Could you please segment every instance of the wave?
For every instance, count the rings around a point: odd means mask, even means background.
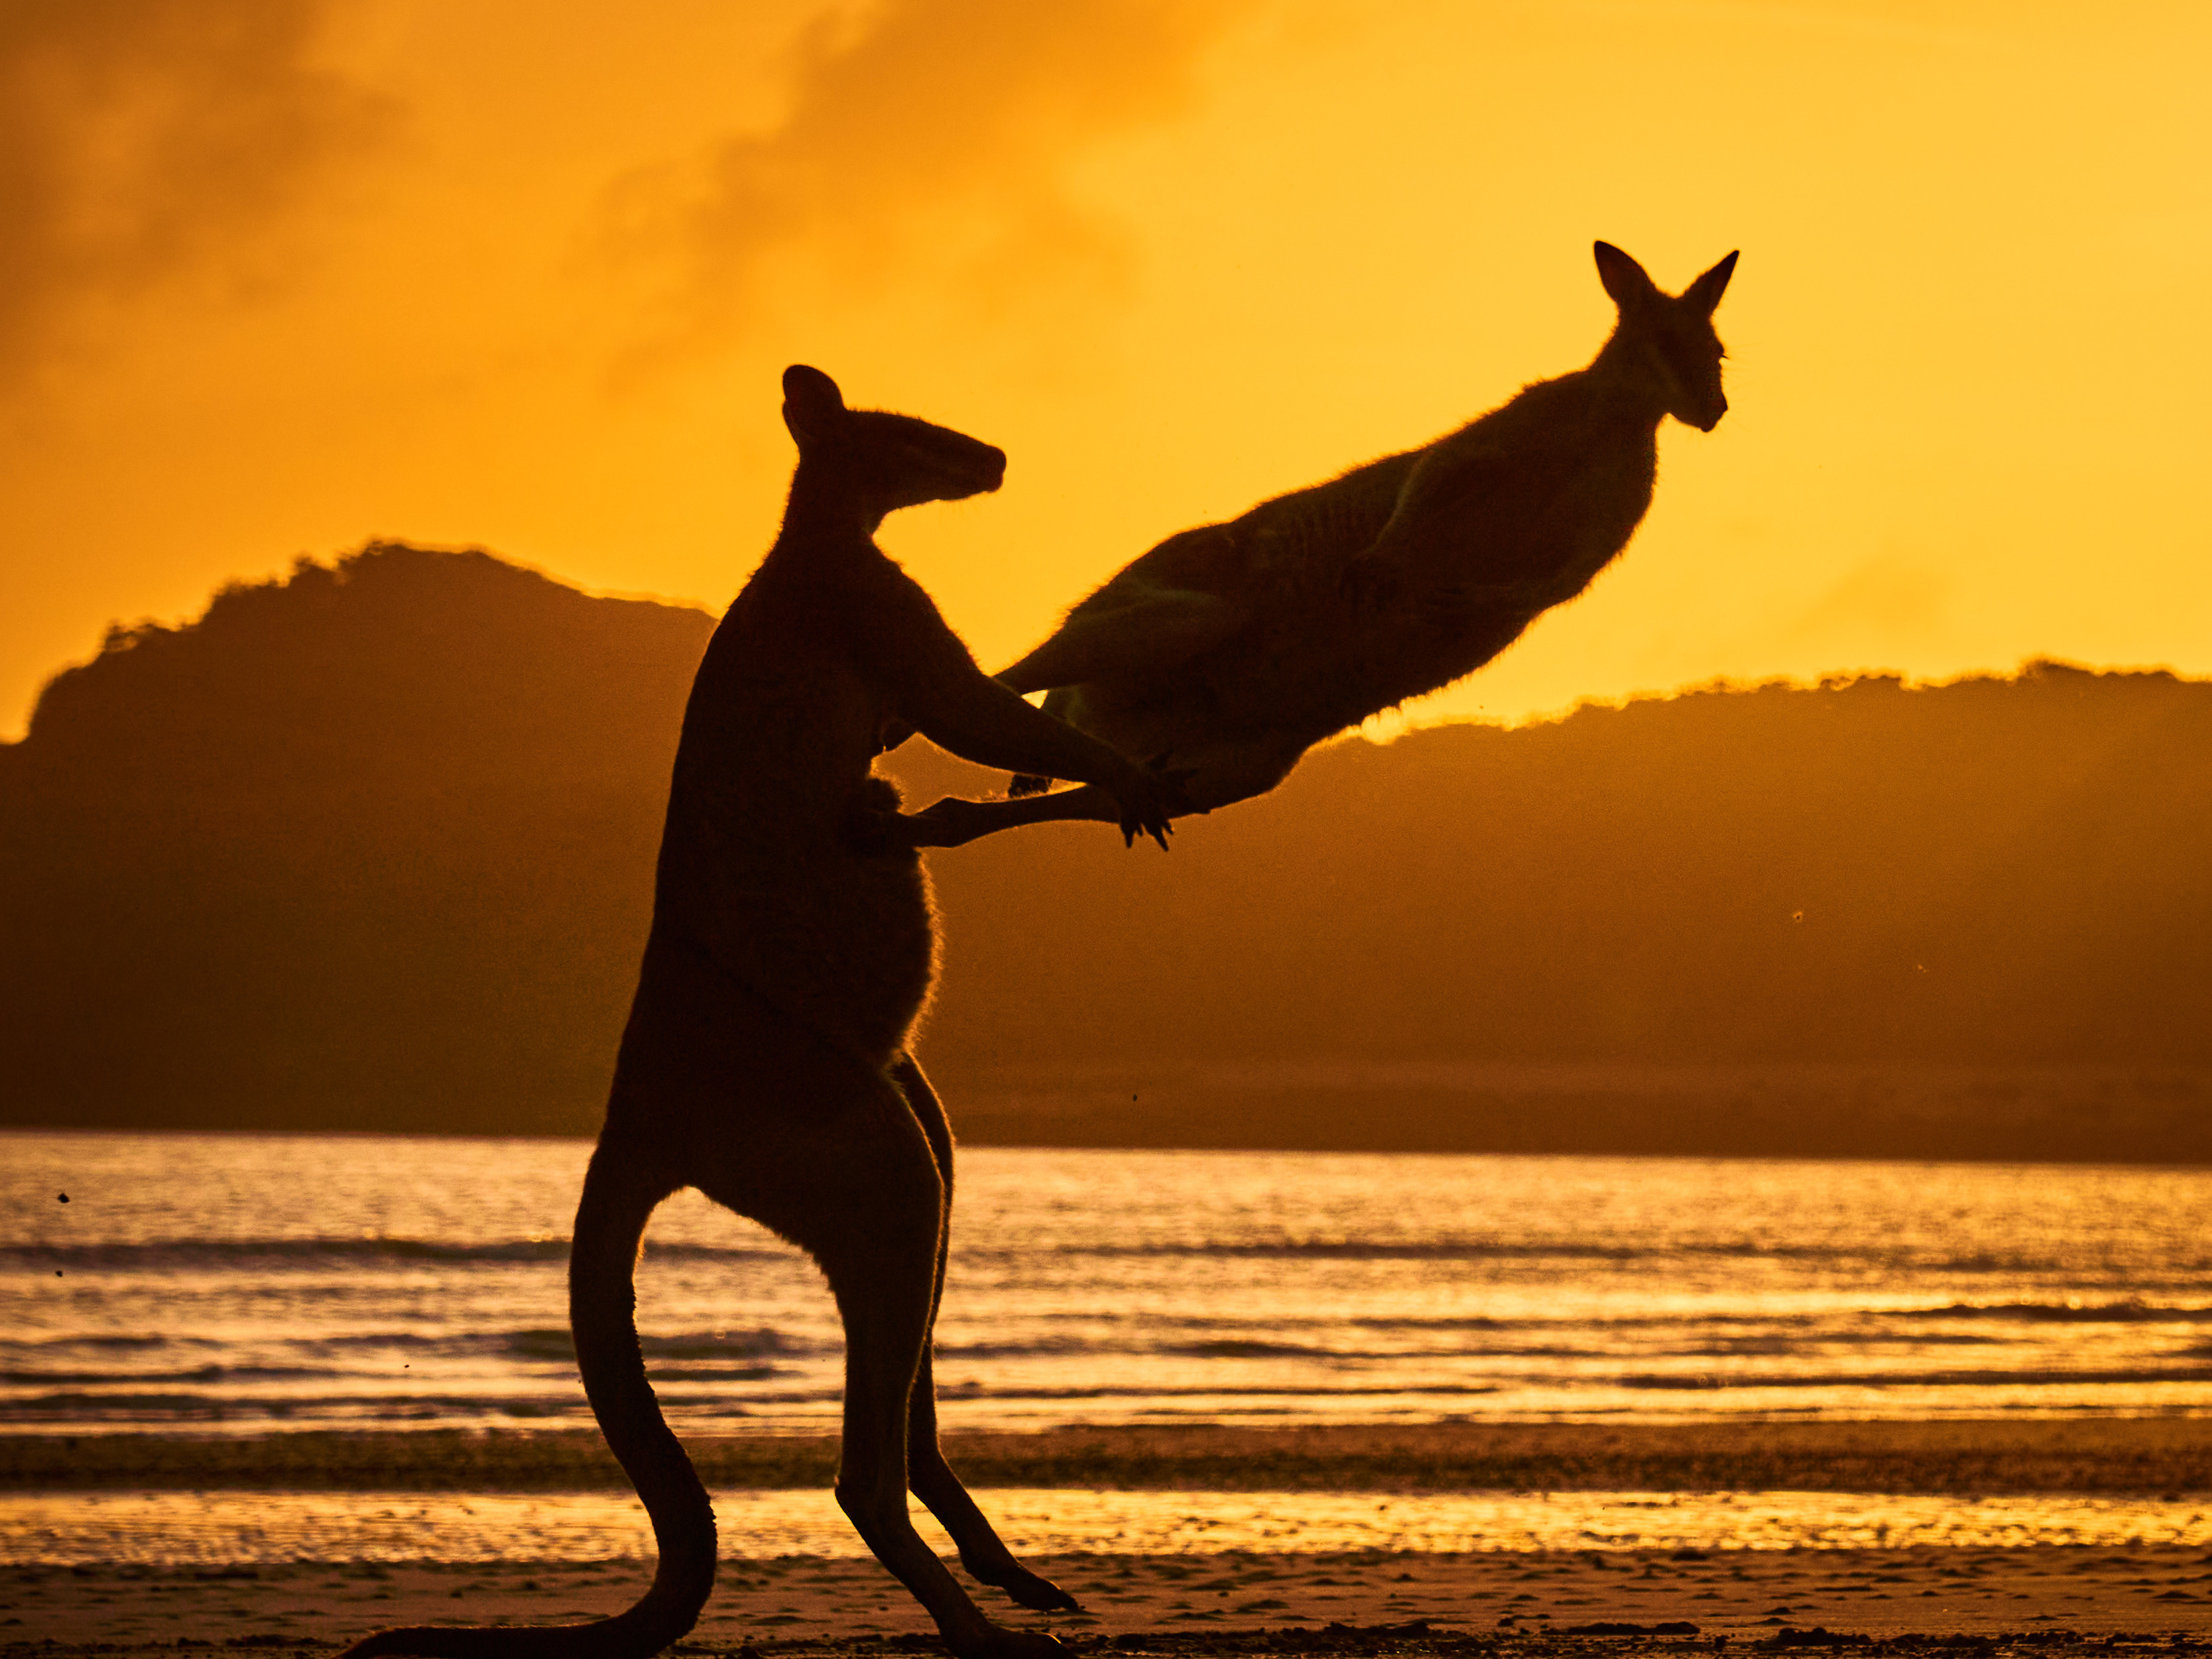
[[[979,1399],[1004,1401],[1193,1398],[1236,1399],[1254,1398],[1358,1399],[1404,1396],[1457,1398],[1494,1395],[1504,1391],[1501,1385],[1488,1383],[1436,1383],[1417,1382],[1346,1385],[1321,1382],[1255,1385],[1224,1382],[1216,1385],[1141,1386],[1093,1385],[1049,1386],[1016,1384],[995,1388],[972,1382],[939,1386],[939,1397],[969,1401]]]
[[[566,1238],[525,1239],[471,1243],[414,1238],[186,1239],[65,1245],[35,1243],[0,1244],[0,1268],[155,1271],[398,1263],[502,1264],[566,1263],[570,1243]],[[729,1261],[787,1260],[789,1252],[769,1247],[648,1243],[645,1255],[653,1259]]]
[[[1701,1392],[1759,1389],[1895,1389],[2114,1384],[2212,1382],[2212,1365],[2175,1365],[2081,1370],[2062,1367],[2035,1367],[1869,1373],[1836,1372],[1809,1374],[1755,1373],[1681,1373],[1629,1375],[1617,1379],[1620,1387],[1633,1389]]]
[[[641,1334],[640,1347],[648,1360],[753,1359],[809,1355],[825,1351],[821,1346],[766,1327],[746,1331],[660,1336]],[[497,1339],[504,1351],[519,1358],[574,1363],[574,1351],[572,1335],[567,1328],[543,1328],[505,1333]]]
[[[2004,1330],[2003,1324],[2201,1327],[2212,1321],[2212,1307],[2156,1305],[2132,1298],[2107,1304],[2041,1303],[1962,1304],[1911,1309],[1583,1316],[1550,1313],[1530,1317],[1315,1316],[1249,1319],[1132,1314],[1103,1329],[1086,1313],[1084,1331],[1057,1329],[1054,1316],[1014,1315],[1000,1334],[941,1341],[935,1351],[944,1362],[1164,1358],[1364,1366],[1442,1360],[1523,1366],[1547,1361],[1617,1363],[1655,1350],[1653,1334],[1676,1358],[1779,1360],[1801,1352],[1849,1351],[1867,1357],[1902,1348],[1996,1347],[2020,1342],[2043,1350],[2055,1339]],[[574,1365],[574,1340],[566,1327],[529,1326],[441,1332],[386,1328],[307,1335],[281,1334],[265,1326],[237,1337],[111,1331],[0,1339],[0,1385],[17,1387],[137,1382],[362,1376],[431,1360],[529,1373]],[[804,1334],[766,1325],[641,1334],[641,1347],[655,1375],[750,1378],[773,1375],[775,1364],[817,1360],[842,1352],[835,1330],[826,1327]],[[1646,1379],[1632,1386],[1658,1388],[1720,1386]],[[1754,1376],[1729,1386],[1807,1386]],[[2210,1358],[2203,1351],[2168,1353],[2161,1343],[2160,1357]]]
[[[65,1244],[22,1243],[0,1245],[0,1268],[109,1270],[233,1269],[244,1266],[407,1263],[566,1263],[570,1243],[565,1237],[472,1243],[400,1237],[190,1239]],[[1329,1241],[1218,1242],[1106,1244],[1032,1250],[968,1250],[963,1255],[971,1261],[1033,1263],[1044,1257],[1283,1259],[1366,1261],[1553,1258],[1626,1261],[1653,1253],[1629,1247],[1506,1244],[1462,1241],[1404,1242]],[[770,1247],[647,1241],[646,1257],[671,1262],[789,1260],[790,1251]]]
[[[113,1383],[134,1383],[142,1386],[160,1383],[200,1383],[296,1380],[336,1375],[319,1368],[209,1364],[186,1370],[116,1372],[40,1370],[0,1370],[0,1384],[40,1387],[65,1385],[87,1386]]]
[[[1106,1258],[1312,1259],[1358,1261],[1422,1261],[1543,1259],[1547,1258],[1617,1261],[1636,1260],[1655,1253],[1640,1247],[1581,1242],[1502,1242],[1492,1239],[1445,1238],[1427,1240],[1188,1240],[1125,1243],[1102,1243],[1061,1249],[1061,1255]],[[1017,1252],[995,1252],[1000,1259],[1019,1259]]]
[[[238,1419],[304,1421],[425,1420],[457,1418],[589,1419],[590,1408],[580,1392],[524,1396],[447,1391],[416,1395],[346,1393],[287,1396],[242,1395],[144,1386],[127,1390],[63,1389],[0,1400],[0,1422],[98,1421],[131,1417],[213,1422]],[[985,1385],[973,1382],[942,1387],[939,1395],[947,1400],[1010,1402],[1115,1401],[1258,1399],[1351,1400],[1405,1397],[1439,1400],[1472,1399],[1500,1392],[1493,1384],[1264,1385],[1261,1386]],[[688,1391],[663,1398],[669,1411],[693,1413],[709,1409],[736,1417],[775,1405],[834,1405],[842,1389],[833,1381],[819,1386],[750,1390],[741,1395]],[[716,1376],[699,1379],[657,1377],[656,1382],[750,1380]]]
[[[59,1392],[0,1401],[0,1423],[97,1422],[144,1419],[173,1422],[297,1421],[342,1423],[433,1421],[459,1418],[501,1417],[526,1419],[557,1417],[589,1417],[589,1407],[581,1397],[553,1399],[487,1398],[464,1395],[318,1395],[292,1398],[229,1395],[144,1389],[134,1392]]]
[[[1135,1332],[1117,1340],[1050,1336],[1036,1340],[938,1343],[934,1351],[939,1360],[1056,1358],[1096,1355],[1112,1358],[1146,1355],[1229,1359],[1312,1359],[1328,1363],[1403,1360],[1432,1358],[1458,1358],[1491,1351],[1463,1348],[1373,1350],[1226,1334],[1185,1342],[1146,1340]],[[1217,1331],[1237,1325],[1236,1321],[1205,1322],[1205,1328]],[[1265,1328],[1279,1330],[1282,1322],[1270,1322]]]
[[[1016,1358],[1054,1358],[1092,1355],[1125,1355],[1133,1351],[1129,1340],[1103,1340],[1074,1336],[1046,1335],[1032,1339],[969,1341],[936,1341],[933,1351],[939,1361]],[[1222,1322],[1191,1321],[1207,1328],[1217,1328]]]
[[[574,1342],[566,1328],[531,1328],[434,1336],[408,1332],[362,1333],[258,1343],[256,1348],[301,1363],[149,1364],[129,1370],[64,1365],[87,1351],[175,1358],[234,1346],[214,1339],[150,1336],[60,1337],[27,1341],[0,1341],[0,1383],[35,1385],[326,1377],[358,1374],[357,1355],[403,1352],[422,1358],[524,1360],[574,1365]],[[820,1354],[832,1350],[766,1327],[749,1331],[641,1336],[640,1346],[649,1362],[757,1361]],[[655,1376],[676,1375],[665,1364],[654,1364]]]
[[[2158,1306],[2131,1298],[2122,1302],[2098,1304],[2023,1303],[1987,1304],[1955,1304],[1942,1307],[1894,1310],[1877,1316],[1905,1320],[1956,1320],[1984,1319],[2041,1323],[2197,1323],[2212,1322],[2212,1307]]]
[[[112,1243],[72,1245],[21,1244],[0,1248],[0,1265],[104,1270],[235,1269],[241,1267],[371,1265],[384,1262],[565,1262],[568,1247],[566,1240],[520,1240],[474,1245],[403,1238],[291,1238],[288,1239],[177,1239],[132,1243]]]
[[[1316,1358],[1332,1361],[1383,1358],[1387,1356],[1352,1353],[1307,1345],[1256,1340],[1224,1338],[1208,1341],[1158,1346],[1154,1352],[1185,1357],[1207,1358]]]
[[[1033,1268],[1042,1261],[1179,1260],[1378,1262],[1582,1262],[1663,1268],[1699,1261],[1771,1261],[1912,1275],[1935,1273],[1965,1275],[2071,1273],[2079,1264],[2033,1255],[1989,1251],[1952,1253],[1921,1248],[1790,1243],[1758,1239],[1629,1243],[1555,1239],[1506,1239],[1462,1237],[1424,1239],[1200,1239],[1128,1243],[1103,1241],[1036,1249],[964,1249],[961,1259],[970,1267]],[[40,1243],[0,1243],[0,1270],[100,1272],[265,1271],[431,1264],[458,1266],[556,1266],[568,1261],[568,1240],[552,1237],[467,1242],[431,1238],[357,1237],[188,1238],[67,1244]],[[2018,1303],[1899,1311],[1897,1317],[1984,1316],[2090,1321],[2104,1318],[2212,1318],[2212,1308],[2119,1312],[2057,1304]],[[779,1243],[717,1244],[647,1241],[644,1254],[648,1260],[673,1263],[789,1263],[793,1252]],[[2195,1276],[2160,1281],[2196,1290],[2212,1264],[2205,1261]],[[2161,1263],[2168,1274],[2191,1273],[2192,1263]]]
[[[1421,1239],[1364,1239],[1181,1240],[1127,1243],[1103,1242],[1060,1247],[1048,1253],[1064,1257],[1251,1259],[1441,1261],[1577,1261],[1660,1266],[1701,1261],[1771,1261],[1820,1266],[1856,1266],[1900,1273],[2012,1273],[2072,1271],[2080,1265],[2057,1256],[1978,1249],[1963,1252],[1925,1246],[1872,1243],[1795,1243],[1757,1238],[1620,1243],[1564,1238],[1517,1239],[1463,1236]],[[1034,1260],[1044,1251],[963,1250],[968,1260],[1014,1262]],[[2163,1261],[2166,1270],[2212,1271],[2212,1257],[2191,1261]]]
[[[1610,1318],[1556,1315],[1528,1318],[1324,1316],[1255,1318],[1132,1316],[1107,1330],[1056,1331],[1052,1316],[1016,1319],[1016,1330],[977,1340],[940,1340],[935,1351],[943,1362],[1165,1358],[1367,1365],[1434,1361],[1601,1361],[1651,1347],[1650,1333],[1665,1333],[1666,1352],[1680,1358],[1757,1360],[1844,1346],[1863,1354],[1905,1347],[2002,1346],[2022,1339],[1993,1327],[2003,1321],[2199,1324],[2212,1320],[2212,1309],[2159,1307],[2132,1301],[2099,1306],[2022,1304],[1735,1316],[1632,1315]],[[394,1358],[568,1369],[574,1364],[574,1340],[566,1327],[523,1327],[434,1333],[389,1328],[287,1337],[264,1330],[247,1339],[115,1332],[0,1340],[0,1385],[204,1379],[220,1376],[337,1376],[384,1370],[379,1360]],[[675,1366],[746,1366],[833,1357],[842,1350],[834,1330],[802,1334],[766,1325],[726,1329],[641,1334],[640,1347],[658,1376]]]
[[[397,1351],[457,1356],[490,1354],[519,1358],[574,1363],[573,1337],[566,1328],[526,1328],[516,1329],[434,1334],[404,1331],[358,1332],[286,1340],[280,1345],[287,1352],[315,1356]],[[641,1348],[649,1358],[683,1359],[754,1358],[814,1353],[823,1346],[763,1326],[751,1330],[641,1336]],[[44,1353],[89,1349],[151,1353],[169,1346],[220,1350],[234,1345],[216,1339],[135,1334],[128,1337],[67,1336],[0,1342],[0,1358],[23,1359]]]
[[[793,1248],[777,1244],[743,1245],[714,1245],[678,1242],[657,1242],[648,1238],[643,1248],[643,1255],[647,1260],[678,1261],[792,1261],[795,1254]],[[565,1256],[566,1241],[562,1247]]]

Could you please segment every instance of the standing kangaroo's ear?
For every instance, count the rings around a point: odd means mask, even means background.
[[[793,365],[786,369],[781,380],[785,398],[782,414],[792,436],[804,447],[807,442],[825,438],[847,410],[838,387],[830,376],[806,365]]]
[[[1732,252],[1697,279],[1681,295],[1684,303],[1695,307],[1709,317],[1714,311],[1728,284],[1739,256],[1737,252]]]
[[[1660,297],[1658,290],[1638,263],[1620,249],[1601,240],[1594,243],[1594,256],[1604,289],[1620,308],[1626,312],[1632,305],[1648,302]]]

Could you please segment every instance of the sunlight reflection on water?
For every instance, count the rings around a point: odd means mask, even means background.
[[[1632,1158],[981,1149],[965,1152],[936,1368],[949,1425],[1039,1428],[1073,1423],[1407,1423],[1463,1419],[1623,1420],[2169,1413],[2212,1411],[2212,1170]],[[564,1240],[587,1146],[580,1142],[14,1133],[0,1136],[0,1430],[66,1433],[140,1429],[196,1432],[590,1424],[568,1344]],[[818,1273],[799,1254],[690,1193],[656,1214],[640,1275],[641,1322],[657,1389],[686,1432],[834,1428],[842,1383],[842,1332]]]
[[[2212,1543],[2212,1504],[2084,1498],[1905,1496],[1784,1492],[1680,1495],[1589,1492],[1529,1494],[1233,1493],[1002,1489],[978,1494],[1007,1542],[1021,1553],[1165,1553],[1512,1551],[1618,1549],[1819,1549]],[[579,1561],[650,1559],[652,1534],[635,1499],[617,1493],[467,1495],[355,1492],[125,1493],[0,1497],[0,1564],[193,1565],[303,1561]],[[867,1553],[826,1491],[748,1491],[716,1495],[724,1560],[789,1554],[859,1557]],[[943,1533],[918,1510],[918,1522],[936,1549],[951,1553]]]

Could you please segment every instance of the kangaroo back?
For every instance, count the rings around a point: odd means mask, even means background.
[[[1656,428],[1669,416],[1710,432],[1727,410],[1712,316],[1737,260],[1730,252],[1678,295],[1664,294],[1625,252],[1602,241],[1593,247],[1600,279],[1620,313],[1613,332],[1588,367],[1528,386],[1509,402],[1420,449],[1383,457],[1322,484],[1263,501],[1235,520],[1179,532],[1075,606],[1059,632],[1000,677],[1017,690],[1051,690],[1048,707],[1082,729],[1182,775],[1191,804],[1209,810],[1273,788],[1312,744],[1471,672],[1510,645],[1543,610],[1576,597],[1624,549],[1648,508],[1656,477]],[[1012,793],[1032,794],[1049,784],[1043,774],[1017,776]]]

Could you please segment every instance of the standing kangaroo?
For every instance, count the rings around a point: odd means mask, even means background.
[[[653,917],[603,1129],[584,1182],[570,1255],[570,1313],[582,1380],[599,1425],[650,1513],[659,1558],[653,1584],[635,1607],[611,1619],[561,1628],[393,1629],[362,1639],[346,1659],[383,1654],[618,1659],[653,1654],[690,1630],[714,1583],[717,1536],[709,1498],[649,1387],[635,1324],[634,1267],[649,1216],[664,1198],[689,1185],[808,1250],[827,1276],[846,1330],[847,1373],[837,1499],[872,1550],[933,1614],[952,1652],[967,1659],[1036,1659],[1063,1650],[1050,1636],[1005,1629],[989,1621],[913,1528],[905,1502],[909,1486],[946,1526],[968,1572],[1033,1609],[1074,1609],[1070,1595],[1015,1562],[938,1448],[930,1344],[946,1261],[953,1146],[944,1109],[906,1046],[936,969],[930,890],[892,786],[870,770],[887,737],[915,729],[971,762],[1082,779],[1116,799],[1125,836],[1168,834],[1161,790],[1143,770],[983,675],[923,590],[876,547],[873,532],[895,508],[994,490],[1004,475],[1002,451],[917,418],[848,409],[829,376],[796,366],[784,374],[784,416],[800,453],[780,536],[710,640],[684,714],[658,867]]]
[[[1384,457],[1323,483],[1265,501],[1233,521],[1187,530],[1157,545],[1077,605],[1054,635],[999,677],[1017,691],[1050,690],[1043,708],[1176,780],[1191,810],[1204,811],[1267,792],[1284,779],[1310,746],[1402,701],[1439,689],[1493,659],[1547,609],[1577,596],[1622,551],[1648,508],[1655,484],[1657,427],[1667,415],[1710,432],[1724,414],[1720,346],[1711,319],[1738,258],[1732,252],[1675,298],[1661,292],[1630,256],[1601,240],[1594,246],[1600,281],[1620,310],[1616,328],[1588,368],[1529,386],[1505,404],[1423,448]],[[1043,795],[1049,776],[1017,776],[1009,802],[944,801],[924,813],[933,844],[948,845],[1018,823],[1111,817],[1110,803],[1094,788]]]

